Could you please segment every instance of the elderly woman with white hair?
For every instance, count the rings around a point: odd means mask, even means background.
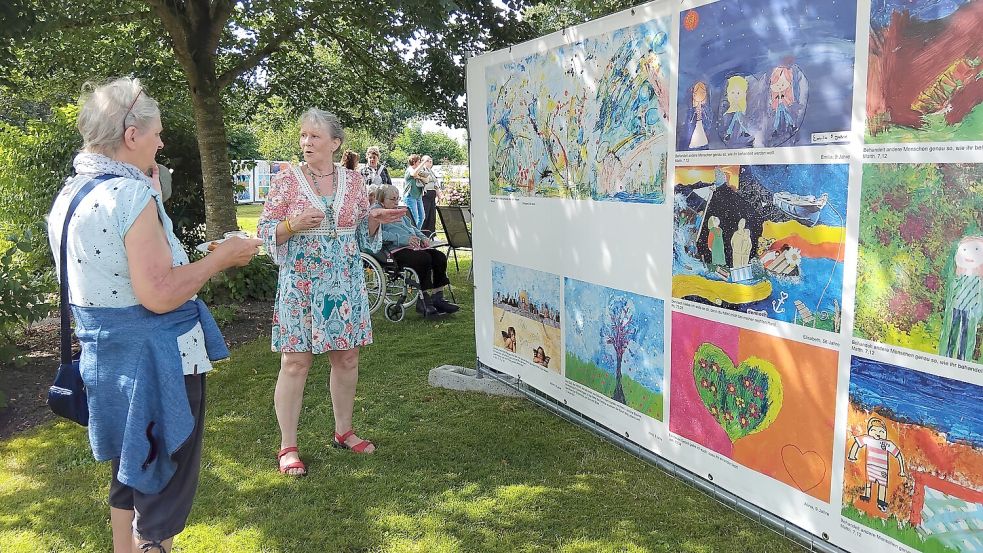
[[[229,355],[216,323],[196,294],[209,278],[226,268],[245,265],[258,252],[259,240],[231,238],[218,245],[207,257],[192,263],[176,237],[161,198],[155,154],[163,147],[159,107],[135,78],[122,78],[94,88],[83,97],[77,124],[85,145],[74,161],[76,175],[68,179],[55,200],[48,218],[49,241],[56,258],[56,269],[65,276],[81,350],[80,371],[87,390],[90,444],[96,460],[113,462],[109,496],[114,552],[170,551],[173,537],[183,530],[195,496],[200,468],[205,402],[205,375],[211,368],[211,362]]]
[[[273,316],[272,350],[282,352],[281,365],[274,394],[274,405],[281,433],[281,443],[277,457],[280,473],[302,477],[308,470],[300,459],[297,443],[297,430],[305,384],[315,354],[327,353],[331,367],[329,381],[335,429],[332,445],[359,453],[373,453],[375,445],[355,435],[352,418],[358,373],[359,348],[372,342],[370,311],[360,254],[362,248],[377,252],[381,245],[380,224],[401,218],[404,213],[401,209],[370,209],[366,189],[360,174],[335,163],[334,159],[344,140],[344,131],[336,117],[320,109],[309,109],[300,118],[300,144],[305,162],[280,172],[273,180],[258,226],[258,235],[266,241],[268,251],[279,268],[279,281]]]

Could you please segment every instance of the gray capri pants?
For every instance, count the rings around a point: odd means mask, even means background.
[[[195,426],[187,441],[171,458],[177,463],[177,470],[163,490],[156,494],[144,494],[118,481],[119,458],[112,460],[113,474],[109,492],[109,505],[114,508],[135,511],[134,522],[134,532],[142,540],[159,542],[177,535],[184,529],[197,488],[200,470],[204,427],[205,399],[205,374],[184,376],[191,412],[195,420]]]

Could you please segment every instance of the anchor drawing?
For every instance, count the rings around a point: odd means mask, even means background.
[[[785,302],[789,296],[787,292],[781,291],[779,300],[773,300],[772,304],[773,306],[773,311],[776,313],[783,313],[785,310],[783,306]]]

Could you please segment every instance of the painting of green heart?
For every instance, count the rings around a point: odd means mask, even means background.
[[[672,432],[803,493],[825,501],[830,499],[834,412],[836,395],[837,351],[674,312],[672,318],[669,425]],[[742,479],[734,484],[741,490],[754,486],[754,479]]]

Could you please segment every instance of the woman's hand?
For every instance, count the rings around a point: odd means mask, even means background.
[[[247,265],[254,256],[258,254],[258,249],[263,243],[261,239],[243,238],[233,236],[219,243],[210,255],[216,255],[222,258],[224,264],[229,267],[241,267]]]
[[[162,191],[162,187],[160,182],[159,171],[159,166],[155,163],[151,169],[150,178],[152,182],[152,188],[159,193],[163,192]]]
[[[414,236],[410,236],[408,240],[408,245],[412,248],[416,249],[420,247],[421,241],[418,237]]]
[[[289,219],[289,225],[292,230],[296,231],[307,230],[318,227],[326,215],[321,211],[311,206],[298,216],[291,219]]]
[[[420,243],[423,248],[429,248],[432,242],[428,239],[424,238],[420,240]]]
[[[372,209],[369,213],[370,220],[373,220],[380,224],[397,222],[403,218],[407,212],[405,207],[390,209],[380,208]]]

